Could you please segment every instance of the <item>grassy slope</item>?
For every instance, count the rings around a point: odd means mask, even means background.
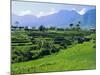
[[[12,65],[12,72],[13,74],[18,73],[16,74],[25,73],[29,73],[44,72],[57,71],[72,70],[78,70],[82,69],[80,70],[84,69],[82,70],[87,69],[95,69],[96,67],[96,61],[95,63],[96,58],[95,56],[96,52],[95,48],[92,47],[95,45],[93,42],[85,42],[82,44],[78,44],[72,47],[73,48],[64,49],[66,50],[61,50],[59,53],[51,55],[52,56],[47,56],[43,58],[37,60],[26,62],[19,63],[13,64]]]

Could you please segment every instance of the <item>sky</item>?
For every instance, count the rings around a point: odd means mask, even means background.
[[[44,3],[30,2],[26,2],[12,1],[12,13],[16,15],[22,16],[27,15],[33,15],[39,18],[39,17],[44,16],[45,16],[56,13],[62,10],[66,10],[70,11],[74,10],[81,15],[85,14],[88,10],[96,8],[94,7],[96,6],[82,5],[78,5],[64,4],[60,4],[48,3]]]

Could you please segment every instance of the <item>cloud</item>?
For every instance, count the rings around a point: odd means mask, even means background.
[[[42,11],[40,12],[36,15],[39,19],[39,17],[44,16],[50,15],[58,12],[58,11],[53,8],[51,8],[50,11],[44,12],[46,11]]]
[[[84,15],[86,13],[87,9],[85,8],[81,9],[80,11],[74,8],[71,10],[73,10],[80,14],[80,15]]]
[[[85,8],[83,8],[83,9],[79,11],[80,16],[81,15],[86,14],[84,13],[88,10]]]
[[[35,13],[33,11],[29,10],[20,11],[20,12],[16,14],[20,16],[29,15],[33,15],[39,18],[43,16],[45,16],[53,14],[58,12],[56,9],[52,8],[50,10],[46,11],[42,11]]]
[[[28,10],[24,10],[26,11],[21,11],[18,15],[20,16],[29,15],[33,14],[32,11]]]

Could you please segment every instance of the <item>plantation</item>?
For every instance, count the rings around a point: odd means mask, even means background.
[[[12,60],[11,58],[12,66],[12,74],[32,73],[42,72],[57,71],[72,70],[89,69],[95,69],[95,47],[96,47],[95,43],[96,37],[95,32],[93,32],[89,30],[84,29],[80,29],[78,25],[78,28],[71,28],[67,29],[59,28],[46,28],[43,26],[41,26],[37,29],[33,29],[23,28],[19,27],[18,29],[13,29],[11,33],[12,33],[11,40],[12,40],[11,45],[12,51]]]
[[[92,42],[94,41],[89,41],[91,42],[85,42],[82,44],[78,44],[71,47],[67,49],[63,49],[59,52],[56,54],[51,55],[47,56],[46,56],[43,58],[31,61],[18,63],[12,64],[12,74],[16,74],[29,73],[45,72],[59,71],[63,71],[68,70],[66,71],[73,70],[82,70],[91,69],[95,69],[96,67],[95,63],[96,64],[95,60],[96,62],[96,56],[95,58],[96,54],[95,56],[96,52],[94,47],[95,45],[96,44]]]

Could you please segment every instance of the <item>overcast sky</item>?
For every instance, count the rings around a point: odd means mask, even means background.
[[[29,2],[23,2],[13,1],[12,4],[12,13],[20,16],[29,15],[33,15],[39,17],[48,15],[56,13],[62,10],[66,10],[70,11],[74,10],[80,14],[81,15],[82,15],[87,11],[91,9],[94,9],[96,7],[94,6],[79,5],[74,5],[62,4],[58,4],[44,3]]]

